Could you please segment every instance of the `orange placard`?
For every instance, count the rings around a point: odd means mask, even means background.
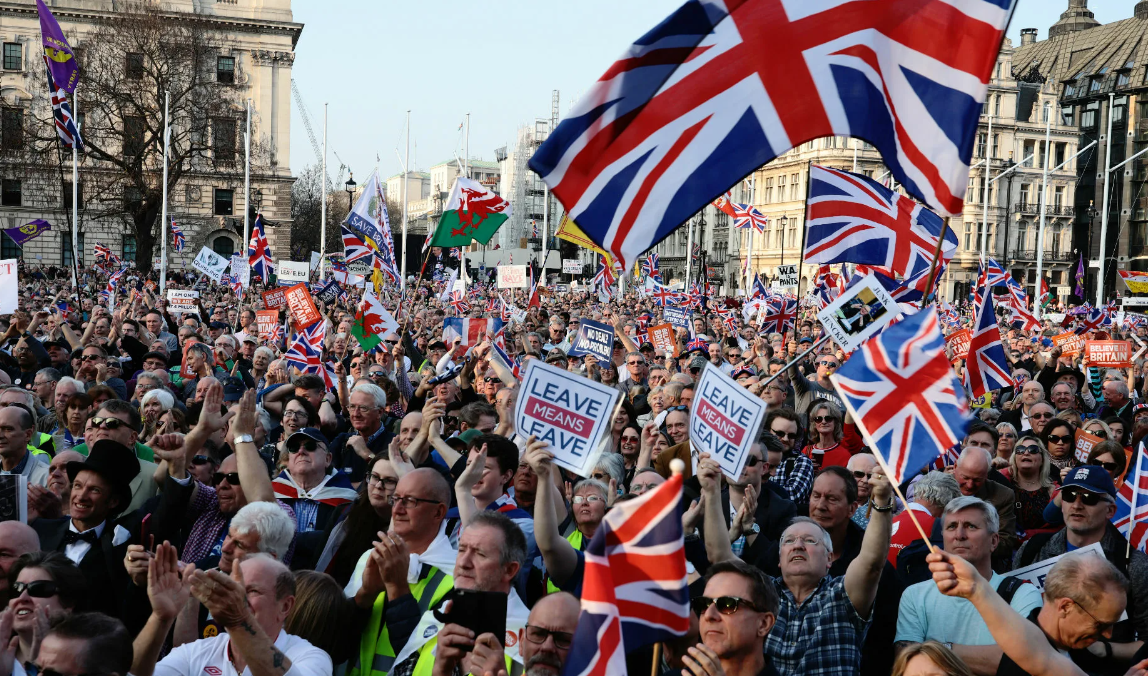
[[[1083,337],[1072,332],[1067,332],[1052,337],[1054,345],[1061,348],[1063,354],[1067,356],[1073,356],[1079,354],[1083,348],[1085,342]]]
[[[962,329],[949,334],[946,338],[946,345],[950,350],[952,355],[952,359],[963,359],[967,357],[969,350],[972,335],[970,329]]]
[[[279,317],[279,311],[275,309],[269,310],[260,310],[256,312],[257,325],[260,338],[264,340],[273,340],[278,333]]]
[[[187,359],[189,348],[199,340],[188,340],[184,345],[181,363],[180,376],[185,379],[191,379],[196,377],[196,373],[189,368],[187,363]]]
[[[286,289],[285,294],[286,306],[289,314],[292,318],[297,330],[310,326],[321,319],[322,317],[314,303],[306,284],[300,283]]]
[[[649,327],[649,338],[658,354],[664,355],[668,351],[672,351],[674,358],[679,357],[679,345],[675,337],[673,325],[667,323]]]
[[[1120,368],[1126,368],[1131,366],[1131,344],[1127,341],[1086,341],[1086,355],[1089,366]]]
[[[1079,429],[1075,433],[1075,458],[1082,464],[1087,463],[1089,454],[1096,445],[1105,440],[1096,436]]]
[[[285,289],[281,287],[265,291],[261,294],[265,308],[278,310],[286,306]]]

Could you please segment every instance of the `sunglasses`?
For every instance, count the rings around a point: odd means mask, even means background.
[[[833,422],[837,420],[834,416],[816,416],[811,419],[816,423]]]
[[[745,464],[746,467],[755,467],[763,461],[761,459],[755,456],[751,455],[747,457]]]
[[[724,615],[733,615],[743,606],[753,611],[759,611],[755,604],[745,599],[732,596],[724,596],[713,598],[703,596],[691,599],[691,606],[694,611],[699,617],[705,613],[711,605],[716,606],[718,612]]]
[[[795,440],[799,437],[797,432],[791,433],[783,431],[773,430],[771,428],[770,432],[779,439],[790,439]]]
[[[1076,502],[1078,498],[1087,506],[1096,506],[1102,499],[1102,494],[1087,492],[1074,487],[1064,488],[1061,494],[1062,502],[1072,503]]]
[[[854,478],[859,480],[868,478],[868,472],[857,470],[852,472]]]
[[[385,372],[380,370],[378,371],[372,371],[368,373],[369,377],[374,378],[383,377],[385,374]]]
[[[1019,446],[1015,448],[1014,453],[1018,455],[1024,455],[1028,454],[1037,455],[1041,455],[1042,453],[1041,449],[1037,446],[1031,445],[1025,445],[1023,446]]]
[[[28,595],[35,598],[49,598],[57,594],[57,586],[54,581],[46,580],[39,580],[30,582],[13,582],[11,586],[14,593],[17,596],[27,591]]]
[[[1062,443],[1066,444],[1074,442],[1074,437],[1070,435],[1049,435],[1047,440],[1051,443]]]
[[[211,459],[207,456],[198,454],[192,457],[192,464],[198,466],[207,464],[212,463]]]
[[[312,439],[305,439],[296,447],[287,449],[291,455],[298,453],[304,449],[309,452],[315,452],[319,446],[318,442]]]
[[[103,359],[103,357],[96,355],[82,355],[81,360],[85,362]]]
[[[817,362],[818,365],[823,366],[834,368],[840,367],[836,361],[826,360],[821,360]]]
[[[240,478],[238,472],[226,473],[221,473],[217,472],[212,475],[213,482],[215,485],[219,485],[225,480],[232,486],[240,486]]]
[[[1054,414],[1049,412],[1044,412],[1042,413],[1036,413],[1029,416],[1030,418],[1045,419],[1050,419],[1054,417]]]
[[[91,422],[93,427],[102,427],[107,430],[114,431],[122,427],[128,427],[132,429],[129,424],[116,418],[108,417],[92,417]]]
[[[1118,470],[1118,465],[1113,462],[1099,462],[1098,464],[1111,474],[1115,474]]]
[[[1097,430],[1089,433],[1102,439],[1107,439],[1108,437],[1107,433],[1103,430]]]

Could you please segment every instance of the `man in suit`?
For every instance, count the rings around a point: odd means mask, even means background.
[[[130,448],[110,439],[102,439],[93,445],[85,462],[68,462],[66,469],[73,486],[69,500],[69,516],[58,519],[37,519],[32,525],[39,536],[42,550],[61,552],[80,567],[90,584],[92,609],[117,617],[123,617],[123,604],[130,581],[123,563],[128,544],[138,531],[140,520],[138,512],[117,519],[131,501],[130,481],[139,471],[139,462]]]

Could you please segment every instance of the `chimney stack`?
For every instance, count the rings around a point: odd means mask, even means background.
[[[1036,28],[1025,28],[1020,31],[1020,46],[1022,47],[1033,44],[1037,41],[1037,36],[1038,32]]]

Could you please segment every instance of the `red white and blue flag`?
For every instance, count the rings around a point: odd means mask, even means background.
[[[585,569],[583,577],[580,615],[562,676],[622,676],[626,674],[626,654],[652,644],[684,635],[689,627],[689,598],[682,526],[678,506],[682,493],[682,475],[676,473],[663,485],[635,499],[619,503],[607,513],[585,551]]]
[[[63,146],[70,148],[76,148],[80,151],[84,151],[84,143],[75,122],[64,88],[58,87],[53,77],[51,66],[48,61],[47,55],[45,55],[45,63],[47,67],[47,82],[51,98],[55,128]]]
[[[470,304],[466,299],[465,295],[461,290],[456,290],[451,293],[449,302],[460,315],[469,312],[471,308]]]
[[[100,242],[96,242],[93,248],[94,256],[96,263],[110,263],[112,254],[110,248]]]
[[[744,176],[801,143],[827,135],[866,138],[881,152],[885,164],[904,189],[943,215],[961,213],[979,114],[1014,0],[822,0],[804,3],[763,0],[724,3],[690,0],[639,39],[597,81],[530,159],[530,168],[540,175],[588,237],[628,265]]]
[[[754,207],[748,204],[731,204],[735,215],[734,220],[733,227],[737,229],[751,229],[758,233],[764,233],[768,226],[769,220]]]
[[[759,318],[759,333],[763,335],[773,333],[785,333],[794,326],[798,308],[797,300],[779,295],[771,295],[766,301]]]
[[[496,331],[492,338],[492,345],[495,352],[503,363],[513,374],[516,379],[521,380],[521,364],[510,357],[507,350],[505,340],[505,327],[503,326]]]
[[[768,298],[770,294],[764,283],[755,272],[752,285],[750,298],[751,300]]]
[[[883,458],[891,473],[890,480],[899,485],[939,457],[963,438],[971,418],[965,394],[946,357],[945,345],[935,308],[929,307],[905,318],[865,342],[831,379],[857,424],[866,432],[872,450]]]
[[[320,320],[307,327],[301,332],[295,333],[293,342],[283,356],[289,366],[293,366],[306,373],[319,373],[323,371],[321,359],[326,330],[325,320]]]
[[[503,322],[497,318],[470,318],[446,317],[443,322],[442,339],[448,346],[452,346],[455,340],[459,339],[464,346],[475,346],[487,339],[488,335],[493,335],[503,328]]]
[[[839,170],[813,165],[810,170],[810,183],[807,210],[805,261],[822,264],[848,262],[884,268],[886,276],[910,278],[927,272],[931,265],[942,229],[946,230],[940,263],[947,263],[955,253],[958,243],[957,233],[945,228],[942,218],[909,198],[889,190],[873,179]]]
[[[1117,494],[1116,511],[1111,521],[1136,549],[1145,551],[1148,544],[1148,522],[1144,521],[1148,514],[1148,457],[1142,442],[1135,456],[1137,460],[1135,467],[1129,469]]]
[[[1090,332],[1100,330],[1104,327],[1108,327],[1112,325],[1112,321],[1110,317],[1104,310],[1098,309],[1093,309],[1088,312],[1087,316],[1078,317],[1076,326],[1074,333],[1078,335],[1085,335]]]
[[[976,317],[964,371],[965,383],[974,398],[979,398],[991,391],[1015,386],[1001,341],[1001,336],[994,310],[992,292],[984,294],[976,309]]]
[[[273,271],[269,244],[267,239],[261,214],[257,214],[252,230],[248,250],[248,260],[252,277],[258,276],[267,284]]]
[[[177,253],[182,253],[186,243],[186,238],[182,230],[173,219],[171,222],[171,231],[174,247]]]
[[[655,252],[651,251],[641,260],[641,269],[643,273],[657,280],[661,279],[659,267],[660,261],[660,256]]]

